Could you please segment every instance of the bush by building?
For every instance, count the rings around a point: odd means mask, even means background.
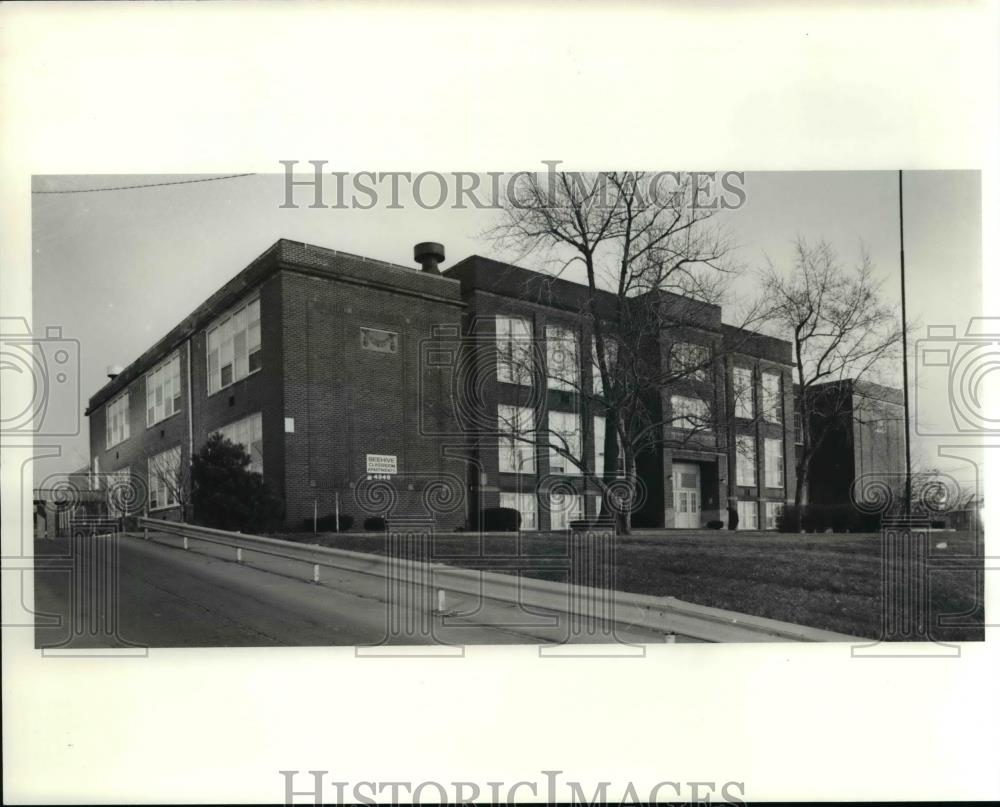
[[[251,532],[267,531],[278,527],[283,519],[283,507],[280,499],[274,496],[261,475],[249,469],[251,458],[241,445],[232,442],[218,433],[214,433],[194,457],[192,465],[192,501],[196,523],[223,530]]]
[[[483,508],[480,514],[482,529],[489,532],[515,532],[520,529],[521,521],[521,515],[519,511],[513,508],[497,507]]]

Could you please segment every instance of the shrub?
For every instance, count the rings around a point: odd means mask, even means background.
[[[364,530],[369,531],[384,531],[386,528],[386,521],[384,518],[377,516],[370,516],[364,519],[363,526]]]
[[[706,528],[716,530],[721,530],[724,525],[723,521],[719,520],[712,520],[706,523]]]
[[[798,533],[802,528],[803,508],[797,508],[793,505],[786,504],[780,512],[777,518],[777,527],[779,532],[788,533]]]
[[[520,529],[521,515],[519,511],[513,508],[497,507],[483,508],[480,514],[483,531],[514,532]]]
[[[192,460],[192,502],[196,522],[202,525],[230,531],[261,532],[279,528],[283,517],[282,501],[273,494],[260,474],[249,470],[251,459],[241,445],[232,442],[215,432]]]

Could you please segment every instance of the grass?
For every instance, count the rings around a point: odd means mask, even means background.
[[[681,600],[864,637],[881,638],[883,633],[883,542],[878,534],[845,534],[789,535],[765,532],[751,533],[662,531],[654,534],[619,537],[615,543],[615,578],[617,591],[675,597]],[[945,540],[948,549],[930,549],[934,567],[929,575],[931,624],[928,637],[941,641],[982,640],[984,616],[982,588],[982,545],[969,533],[931,533],[931,547]],[[566,581],[565,562],[569,546],[565,533],[527,533],[521,536],[493,534],[486,536],[443,534],[434,538],[431,560],[461,567],[511,573],[528,564],[535,568],[519,570],[527,576]],[[298,533],[275,536],[344,549],[381,554],[387,552],[385,535],[374,533],[329,533],[317,535]],[[939,616],[972,613],[961,621],[974,626],[937,625]],[[896,571],[907,570],[899,561],[892,561]],[[960,565],[967,568],[938,568],[939,564]]]

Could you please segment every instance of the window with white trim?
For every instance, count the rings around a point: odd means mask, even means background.
[[[526,318],[505,316],[496,316],[497,363],[497,377],[498,381],[526,386],[532,386],[532,322]]]
[[[672,427],[676,429],[690,430],[702,429],[710,425],[710,412],[708,404],[705,400],[681,395],[671,395]]]
[[[550,446],[549,471],[554,474],[579,475],[581,471],[579,464],[582,460],[582,442],[581,419],[577,413],[572,412],[550,411],[548,417],[549,442]],[[574,462],[566,456],[567,453],[578,462]]]
[[[532,531],[537,530],[537,496],[533,493],[507,492],[501,492],[499,498],[501,507],[516,509],[521,515],[521,523],[520,530],[525,531]]]
[[[148,458],[148,467],[149,506],[151,511],[177,505],[182,484],[181,469],[181,450],[178,446]]]
[[[260,369],[261,361],[260,299],[255,298],[234,309],[218,320],[207,331],[207,353],[208,395],[216,392]]]
[[[769,422],[782,423],[781,376],[777,373],[765,371],[762,375],[762,386],[763,396],[762,407],[764,419]]]
[[[736,444],[737,486],[756,486],[756,449],[754,437],[750,435],[737,435]]]
[[[535,442],[534,410],[530,408],[499,404],[497,410],[499,441],[499,471],[509,473],[535,473]]]
[[[176,353],[150,372],[145,376],[147,428],[179,412],[181,407],[180,356]]]
[[[803,422],[801,414],[798,410],[793,413],[793,429],[795,445],[803,445],[804,443]]]
[[[779,526],[778,521],[784,506],[782,502],[765,502],[765,529],[770,530],[776,530]]]
[[[216,430],[224,437],[234,443],[242,446],[251,459],[249,471],[263,474],[262,425],[261,413],[258,412],[226,425]]]
[[[547,381],[549,389],[574,391],[580,388],[580,373],[579,344],[576,332],[570,328],[558,325],[545,325],[546,347]]]
[[[755,501],[737,501],[738,521],[737,530],[758,530],[758,503]]]
[[[707,380],[709,374],[710,350],[706,346],[687,343],[676,343],[671,347],[670,356],[671,362],[670,366],[672,374],[701,381]]]
[[[551,530],[562,530],[569,529],[570,521],[582,520],[584,516],[584,499],[582,495],[557,492],[549,493],[550,526]]]
[[[774,438],[765,438],[764,442],[765,464],[765,485],[770,488],[784,488],[784,471],[783,440]]]
[[[106,450],[129,438],[129,394],[127,390],[106,405]]]
[[[753,373],[752,369],[743,367],[734,367],[732,372],[733,378],[734,400],[735,417],[750,419],[754,418]]]

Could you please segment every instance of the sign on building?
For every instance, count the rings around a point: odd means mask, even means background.
[[[398,473],[396,455],[368,454],[366,456],[367,473],[377,478],[385,478]]]

